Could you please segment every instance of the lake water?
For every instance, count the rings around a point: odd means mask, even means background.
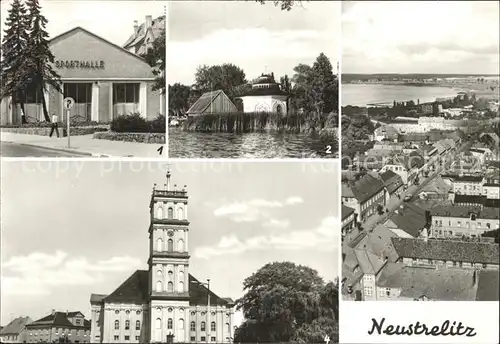
[[[269,158],[334,158],[338,157],[338,142],[328,142],[317,137],[305,134],[279,133],[249,133],[245,134],[188,132],[174,128],[170,128],[168,137],[169,145],[169,157],[174,158]],[[327,153],[327,146],[331,146],[330,153]]]
[[[449,87],[427,86],[414,86],[392,85],[370,84],[341,84],[342,100],[342,106],[352,105],[353,106],[366,106],[367,104],[384,103],[393,103],[394,100],[399,101],[406,101],[413,100],[416,104],[418,99],[422,103],[435,101],[436,98],[452,97],[457,95],[462,89]]]

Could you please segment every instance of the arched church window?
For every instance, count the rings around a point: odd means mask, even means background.
[[[194,321],[191,321],[190,326],[190,331],[194,332],[195,330],[196,332],[196,325]]]
[[[135,328],[136,330],[140,330],[140,322],[138,319],[136,322]]]
[[[125,322],[125,330],[129,330],[130,328],[130,322],[131,321],[127,320]]]
[[[168,271],[168,280],[172,282],[173,280],[173,273],[172,271]]]
[[[163,250],[163,240],[160,238],[158,238],[157,241],[156,249],[159,253],[160,252]]]
[[[172,252],[173,250],[173,241],[174,240],[170,239],[168,241],[168,252]]]
[[[114,324],[114,328],[115,330],[119,330],[119,324],[120,326],[119,321],[120,320],[115,320]]]
[[[170,317],[167,322],[167,329],[173,329],[173,321]]]
[[[164,211],[162,207],[158,207],[157,210],[156,218],[157,217],[159,219],[163,219],[164,217]]]
[[[173,292],[173,284],[172,282],[168,282],[167,291],[169,292]]]
[[[229,333],[230,333],[231,328],[230,330],[230,324],[228,323],[225,324],[226,328],[226,332]]]
[[[161,281],[157,281],[156,286],[156,292],[162,292],[162,283]]]
[[[179,319],[179,329],[184,330],[184,319],[180,318],[182,319]]]
[[[183,220],[184,218],[184,211],[182,207],[179,207],[177,212],[178,218],[179,220]]]
[[[211,323],[211,329],[209,330],[213,331],[211,332],[216,331],[216,324],[213,320]]]
[[[203,320],[201,323],[201,331],[206,331],[206,324]]]
[[[168,209],[168,219],[173,219],[173,209],[174,208],[170,207]]]
[[[181,280],[179,283],[178,290],[179,293],[183,293],[184,291],[184,284]]]
[[[184,243],[183,239],[179,239],[178,242],[177,248],[178,252],[184,252]]]
[[[161,318],[157,318],[155,322],[155,327],[156,329],[160,329],[162,328],[161,323]]]

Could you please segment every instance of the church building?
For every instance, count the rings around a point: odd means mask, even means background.
[[[148,228],[149,246],[148,270],[137,270],[115,290],[110,295],[92,294],[90,299],[91,307],[91,343],[229,343],[233,342],[234,310],[233,299],[220,297],[210,290],[210,279],[205,282],[199,281],[189,273],[189,242],[188,197],[186,187],[179,189],[170,187],[170,172],[168,172],[165,189],[153,188],[150,204],[150,224]]]
[[[281,85],[275,81],[273,72],[270,74],[263,74],[259,77],[251,82],[251,88],[247,93],[240,97],[243,103],[243,111],[246,113],[259,112],[274,113],[286,115],[287,113],[287,101],[289,97],[288,93],[282,90]]]

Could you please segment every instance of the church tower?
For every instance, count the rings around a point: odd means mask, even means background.
[[[158,188],[155,183],[152,194],[150,204],[149,251],[149,312],[150,342],[189,342],[189,329],[185,329],[189,324],[189,266],[188,239],[189,222],[187,216],[188,197],[186,187],[179,190],[175,184],[172,189],[170,172],[168,170],[166,183],[163,188]]]

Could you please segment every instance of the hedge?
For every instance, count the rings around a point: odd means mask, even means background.
[[[111,123],[111,131],[118,133],[166,133],[166,117],[160,114],[154,120],[148,121],[138,113],[132,113],[128,115],[122,115],[115,118]]]

